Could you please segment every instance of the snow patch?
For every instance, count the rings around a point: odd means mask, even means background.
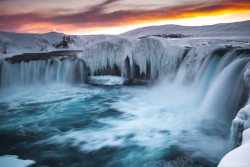
[[[18,156],[14,155],[3,155],[5,156],[0,156],[0,166],[3,167],[27,167],[35,164],[36,162],[32,160],[23,160],[18,158]]]

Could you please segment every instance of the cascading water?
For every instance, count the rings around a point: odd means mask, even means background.
[[[203,99],[203,97],[206,93],[208,89],[209,85],[213,79],[214,78],[214,74],[217,66],[220,60],[220,57],[218,56],[214,56],[210,61],[210,62],[208,66],[205,65],[206,68],[203,74],[203,76],[199,82],[198,87],[199,85],[200,95],[200,99]],[[210,59],[209,57],[208,59]]]
[[[0,84],[2,87],[26,85],[39,84],[46,84],[56,82],[61,83],[59,82],[68,83],[84,83],[86,79],[84,63],[83,61],[66,59],[62,60],[58,59],[50,59],[48,60],[43,60],[24,62],[17,63],[13,63],[6,61],[2,61],[0,68],[1,75]]]
[[[248,96],[243,80],[243,71],[247,63],[249,62],[250,58],[239,58],[234,61],[223,69],[210,86],[207,94],[204,100],[202,105],[202,109],[205,113],[205,118],[213,117],[214,122],[218,122],[223,124],[225,123],[230,126],[233,119],[236,115],[238,110],[242,107],[247,100]]]
[[[102,43],[92,49],[86,49],[78,58],[51,58],[44,60],[35,60],[15,62],[5,60],[0,63],[0,81],[1,85],[0,92],[0,133],[1,139],[0,154],[12,154],[35,160],[40,166],[57,166],[61,164],[65,166],[82,166],[91,167],[106,166],[110,167],[123,166],[176,166],[180,167],[195,166],[216,166],[223,155],[231,148],[228,136],[230,123],[240,108],[244,106],[248,98],[248,89],[244,84],[246,72],[246,66],[249,62],[249,54],[240,52],[236,49],[225,49],[221,52],[211,51],[211,54],[200,55],[200,49],[192,48],[165,46],[154,39],[145,39],[137,44],[131,52],[126,50],[127,45],[126,41],[118,41],[121,45],[110,43]],[[140,78],[152,80],[159,77],[153,85],[105,87],[82,84],[68,84],[72,83],[84,83],[90,75],[102,75],[118,75],[132,80]],[[216,132],[212,132],[219,124],[209,124],[209,130],[203,128],[208,125],[203,120],[227,124],[219,127],[226,135]],[[25,86],[19,88],[19,84]],[[37,150],[35,152],[26,150]],[[139,47],[144,47],[146,51]],[[29,89],[24,88],[28,85]]]

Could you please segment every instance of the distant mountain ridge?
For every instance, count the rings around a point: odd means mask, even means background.
[[[142,37],[154,35],[161,35],[166,34],[164,35],[173,34],[181,34],[185,36],[198,36],[204,37],[204,36],[208,37],[227,36],[250,36],[250,20],[245,21],[229,23],[222,23],[213,25],[199,26],[190,26],[172,25],[168,25],[154,26],[144,27],[132,30],[119,35],[129,37],[140,38]]]

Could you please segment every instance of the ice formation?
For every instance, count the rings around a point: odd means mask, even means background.
[[[105,68],[107,73],[112,73],[127,77],[128,78],[156,79],[158,74],[162,71],[168,72],[172,71],[176,71],[180,63],[184,56],[185,51],[186,51],[185,47],[182,47],[167,45],[164,46],[164,44],[161,40],[152,38],[144,39],[136,41],[130,41],[127,39],[121,38],[117,38],[117,39],[106,41],[91,45],[84,50],[81,57],[89,66],[91,75],[102,73],[105,73]]]
[[[110,86],[115,85],[123,85],[125,81],[124,78],[116,76],[113,76],[105,75],[103,76],[90,76],[88,80],[88,83],[99,85],[106,85]]]

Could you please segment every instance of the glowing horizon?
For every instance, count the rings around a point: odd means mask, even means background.
[[[53,31],[62,32],[68,34],[78,35],[103,34],[117,35],[140,27],[172,24],[190,26],[199,26],[250,20],[250,2],[247,0],[212,0],[208,2],[204,0],[183,0],[183,4],[175,0],[170,1],[160,0],[156,0],[152,2],[149,0],[139,0],[135,2],[131,0],[93,0],[89,3],[76,0],[71,4],[65,0],[61,0],[60,4],[56,3],[56,1],[51,1],[45,0],[44,4],[38,1],[24,0],[2,0],[0,8],[0,30],[4,31],[26,33],[44,33]],[[21,5],[25,5],[28,7],[24,10],[18,7]],[[46,1],[50,2],[50,6],[46,5]]]

